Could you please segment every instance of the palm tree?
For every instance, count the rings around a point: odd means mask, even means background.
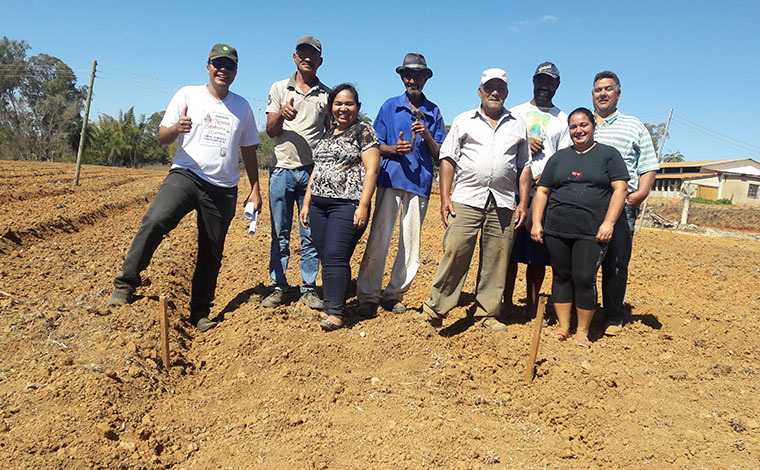
[[[668,163],[683,162],[685,159],[684,155],[678,150],[677,151],[669,153],[664,155],[662,160],[664,163]]]

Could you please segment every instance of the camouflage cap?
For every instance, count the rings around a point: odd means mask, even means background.
[[[209,61],[218,58],[228,58],[237,64],[238,62],[238,55],[236,49],[228,45],[224,44],[215,44],[209,53]]]

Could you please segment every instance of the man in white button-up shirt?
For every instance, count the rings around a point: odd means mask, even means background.
[[[525,123],[503,107],[508,93],[506,71],[492,67],[483,72],[478,90],[481,106],[456,117],[449,132],[440,149],[441,168],[440,173],[441,213],[445,231],[443,243],[444,253],[433,281],[430,298],[424,303],[421,318],[436,326],[441,326],[445,314],[457,305],[479,234],[481,251],[476,294],[476,307],[474,318],[490,331],[505,331],[507,327],[498,321],[514,227],[522,225],[527,209],[529,182],[519,185],[520,205],[516,206],[515,194],[518,190],[519,175],[530,156]],[[457,184],[452,195],[451,186],[455,179]]]

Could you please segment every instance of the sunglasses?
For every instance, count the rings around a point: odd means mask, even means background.
[[[484,93],[490,94],[496,91],[501,95],[505,94],[507,91],[507,86],[505,85],[497,85],[485,84],[482,89],[486,92]]]
[[[210,62],[212,66],[217,69],[225,69],[229,71],[237,71],[237,64],[232,61],[228,59],[214,59]]]

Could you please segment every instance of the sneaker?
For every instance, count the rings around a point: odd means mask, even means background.
[[[390,299],[392,300],[385,301],[381,304],[384,309],[391,312],[395,314],[402,314],[406,312],[406,308],[400,300],[394,299]]]
[[[282,305],[284,302],[284,291],[280,288],[274,288],[272,292],[268,296],[261,301],[261,307],[272,308]]]
[[[482,325],[487,331],[495,333],[498,332],[505,332],[508,330],[506,325],[500,322],[494,317],[486,317],[481,323]]]
[[[121,306],[127,304],[131,299],[131,293],[125,290],[115,289],[107,302],[107,306]]]
[[[320,299],[317,293],[314,289],[309,289],[300,296],[299,302],[313,309],[320,310],[324,309],[324,303],[322,299]]]
[[[209,319],[208,317],[201,317],[196,324],[196,328],[201,332],[205,332],[215,327],[218,323]]]
[[[377,304],[369,302],[360,303],[356,311],[356,315],[363,318],[374,318],[377,314]]]
[[[616,336],[622,333],[623,329],[623,324],[621,323],[607,323],[605,326],[604,335],[609,336]]]

